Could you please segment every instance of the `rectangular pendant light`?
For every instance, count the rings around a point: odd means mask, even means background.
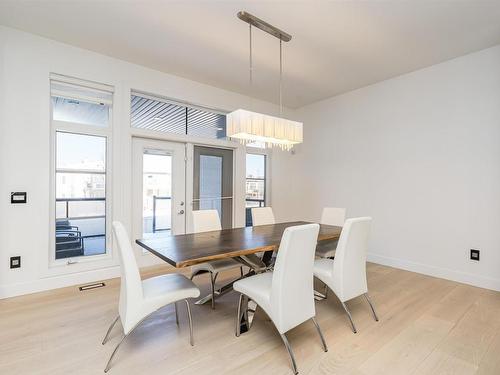
[[[256,142],[264,142],[268,147],[273,145],[285,150],[289,150],[295,145],[303,142],[303,134],[302,123],[286,119],[240,109],[232,112],[227,115],[227,136],[237,140],[244,144]]]

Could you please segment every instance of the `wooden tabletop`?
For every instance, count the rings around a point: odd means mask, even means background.
[[[287,227],[305,224],[308,222],[299,221],[252,227],[229,229],[218,231],[170,236],[147,239],[137,239],[136,243],[173,266],[181,268],[208,261],[251,254],[259,252],[277,250],[283,233]],[[333,240],[338,239],[342,228],[333,226],[321,225],[319,234],[318,241]]]

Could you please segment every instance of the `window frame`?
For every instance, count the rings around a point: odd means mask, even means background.
[[[113,159],[112,161],[113,150],[112,146],[113,126],[113,100],[109,104],[109,118],[108,125],[104,127],[100,126],[55,120],[53,120],[53,107],[52,94],[50,90],[51,81],[63,82],[74,85],[83,86],[90,89],[101,90],[105,87],[111,93],[114,100],[114,90],[110,86],[69,78],[67,82],[65,76],[62,80],[58,75],[51,75],[49,82],[49,94],[50,110],[49,114],[50,128],[50,162],[51,166],[50,171],[50,219],[48,263],[49,268],[58,268],[81,263],[89,263],[113,259],[112,214],[112,186],[113,180],[112,171]],[[58,132],[88,136],[96,136],[104,138],[106,147],[105,156],[105,169],[104,173],[105,179],[105,253],[101,254],[56,259],[55,247],[56,196],[57,148],[57,142],[56,138]],[[74,269],[74,272],[78,272],[82,269]]]

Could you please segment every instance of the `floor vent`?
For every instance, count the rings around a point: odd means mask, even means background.
[[[105,283],[101,282],[99,283],[95,283],[82,286],[79,287],[80,292],[81,291],[84,291],[93,289],[100,288],[105,286]]]

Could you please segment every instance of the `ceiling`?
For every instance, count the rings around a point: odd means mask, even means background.
[[[394,0],[380,1],[197,1],[109,0],[103,1],[73,0],[60,1],[52,0],[0,0],[0,23],[80,47],[215,86],[273,102],[278,102],[279,45],[278,40],[258,30],[253,33],[254,83],[250,88],[248,81],[248,26],[236,17],[238,10],[246,10],[293,35],[292,41],[284,44],[284,105],[295,108],[380,81],[495,45],[500,43],[500,1],[469,0],[465,1]]]

